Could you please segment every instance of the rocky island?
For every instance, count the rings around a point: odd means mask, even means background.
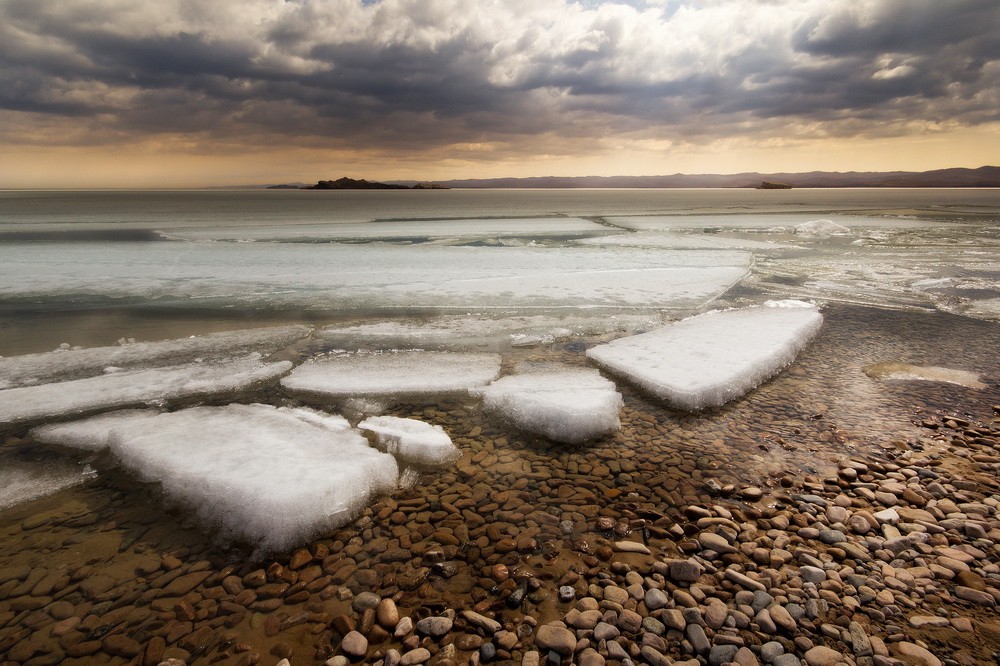
[[[370,181],[363,179],[354,179],[346,177],[342,177],[336,180],[319,180],[316,185],[300,188],[304,189],[335,190],[394,190],[417,189],[449,189],[445,186],[435,183],[423,182],[410,186],[399,184]]]
[[[791,185],[785,183],[766,181],[762,181],[760,185],[755,189],[792,189]]]

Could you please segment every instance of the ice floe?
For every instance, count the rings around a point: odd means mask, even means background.
[[[710,229],[739,229],[761,231],[787,231],[814,218],[815,213],[782,213],[773,213],[684,214],[640,216],[614,216],[605,218],[609,223],[628,229],[639,231],[685,229],[697,230]],[[909,229],[950,226],[950,223],[937,220],[919,220],[911,218],[863,215],[830,214],[825,216],[832,222],[851,228],[882,229]]]
[[[371,432],[375,436],[377,448],[396,457],[402,466],[426,469],[436,469],[450,465],[460,458],[461,454],[442,427],[417,420],[392,416],[377,416],[366,419],[357,425],[360,430]]]
[[[266,382],[276,380],[293,366],[287,361],[264,363],[256,353],[243,358],[217,362],[195,363],[151,369],[124,371],[83,379],[10,389],[0,391],[0,424],[26,422],[55,417],[63,418],[88,413],[142,404],[157,403],[188,397],[214,395],[238,392]]]
[[[99,374],[107,367],[149,366],[190,361],[197,357],[208,358],[223,356],[228,357],[251,352],[269,354],[288,346],[310,334],[310,327],[293,325],[280,327],[249,329],[215,333],[185,338],[152,342],[136,342],[122,345],[79,349],[62,349],[49,352],[10,357],[0,357],[0,388],[8,388],[51,380],[57,378],[64,380]]]
[[[476,392],[482,396],[485,408],[498,414],[518,428],[541,435],[551,440],[566,443],[579,443],[620,430],[619,413],[623,405],[622,397],[612,382],[602,377],[598,371],[591,369],[554,366],[504,377]]]
[[[783,301],[757,307],[711,312],[686,319],[651,332],[617,340],[589,349],[586,355],[600,366],[679,408],[693,411],[723,404],[742,395],[765,381],[791,362],[821,328],[822,318],[818,308],[806,303]]]
[[[427,396],[468,393],[469,389],[486,384],[500,375],[500,355],[489,354],[418,351],[399,351],[380,353],[361,353],[327,357],[302,364],[281,380],[281,384],[290,391],[345,399],[359,397],[386,396],[390,397]]]
[[[865,366],[862,371],[871,378],[884,381],[888,380],[903,381],[926,381],[950,383],[978,390],[984,389],[987,385],[981,381],[981,376],[977,373],[958,369],[936,366],[922,366],[898,362],[884,362]]]
[[[194,510],[204,524],[216,530],[224,538],[251,542],[260,553],[284,549],[352,520],[375,496],[391,492],[397,485],[398,465],[394,457],[371,448],[365,437],[335,417],[330,422],[315,414],[256,404],[219,407],[197,407],[155,416],[147,420],[122,423],[112,429],[110,451],[126,466],[146,481],[158,481],[169,497]]]

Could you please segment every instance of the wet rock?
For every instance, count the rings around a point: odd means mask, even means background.
[[[443,636],[449,632],[453,626],[453,622],[450,618],[441,616],[425,618],[417,622],[415,626],[417,632],[435,639]]]
[[[552,624],[547,624],[539,627],[535,637],[535,644],[546,650],[552,650],[562,655],[567,656],[573,653],[577,643],[575,635],[569,629]]]
[[[352,658],[361,658],[368,652],[368,641],[363,634],[357,631],[350,631],[343,639],[340,647],[343,653]]]

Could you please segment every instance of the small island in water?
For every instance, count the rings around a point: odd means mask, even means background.
[[[420,182],[411,186],[397,183],[385,183],[344,177],[334,180],[320,180],[314,185],[301,187],[294,185],[273,185],[266,189],[303,189],[326,190],[397,190],[420,189],[450,189],[446,186],[437,183],[425,182]]]
[[[779,182],[762,181],[760,185],[755,189],[792,189],[792,186],[788,184]]]

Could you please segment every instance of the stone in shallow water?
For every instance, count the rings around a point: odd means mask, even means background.
[[[693,411],[723,404],[740,396],[764,382],[790,363],[820,329],[823,319],[817,307],[797,301],[778,301],[767,306],[712,312],[690,318],[648,333],[620,339],[589,349],[586,355],[600,366],[679,408]]]

